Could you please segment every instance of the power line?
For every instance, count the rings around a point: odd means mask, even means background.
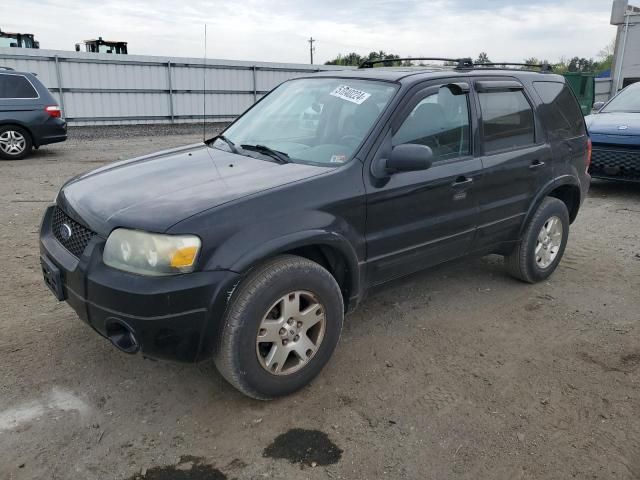
[[[310,63],[312,64],[314,63],[313,56],[315,49],[314,45],[313,45],[317,40],[312,38],[311,36],[309,40],[308,40],[310,47]]]

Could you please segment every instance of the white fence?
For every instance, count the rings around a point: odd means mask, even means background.
[[[193,122],[203,118],[203,96],[206,96],[206,119],[218,121],[228,121],[238,116],[262,96],[283,81],[321,70],[332,70],[345,68],[332,66],[222,60],[191,58],[98,54],[91,53],[9,48],[0,48],[0,66],[36,73],[58,100],[69,123],[75,125],[104,125],[108,124]]]

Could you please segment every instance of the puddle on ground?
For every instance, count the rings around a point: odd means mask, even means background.
[[[182,456],[178,464],[160,467],[154,467],[146,470],[146,472],[134,475],[128,480],[226,480],[227,476],[211,465],[203,463],[203,459],[198,457],[188,456]]]
[[[263,452],[263,456],[272,458],[289,460],[292,463],[298,463],[304,466],[309,466],[314,464],[321,465],[335,464],[339,461],[342,455],[343,451],[331,441],[326,433],[316,430],[292,429],[285,433],[278,436]]]

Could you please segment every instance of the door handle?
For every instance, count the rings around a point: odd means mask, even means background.
[[[533,169],[541,167],[545,165],[545,162],[539,160],[535,160],[530,164],[529,168],[532,169]]]
[[[472,182],[473,184],[473,178],[469,178],[464,176],[459,176],[456,180],[452,185],[453,188],[458,188],[470,185]]]

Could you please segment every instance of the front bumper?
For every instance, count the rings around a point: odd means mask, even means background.
[[[107,266],[101,260],[105,240],[96,235],[92,238],[79,257],[74,256],[57,240],[52,231],[53,205],[46,210],[42,223],[40,235],[40,248],[44,271],[49,270],[48,275],[58,275],[58,285],[51,288],[59,291],[59,299],[64,299],[76,312],[81,319],[101,335],[114,341],[113,333],[123,326],[130,330],[139,348],[135,349],[150,357],[189,362],[201,360],[210,356],[215,347],[220,321],[225,310],[229,292],[239,280],[239,275],[229,271],[210,271],[171,276],[147,277],[117,270]],[[48,283],[57,281],[45,278]]]

